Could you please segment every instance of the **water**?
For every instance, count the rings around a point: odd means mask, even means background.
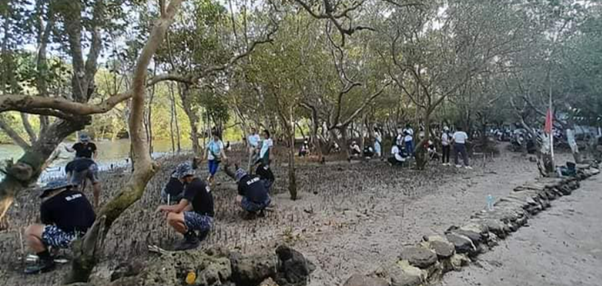
[[[97,162],[101,171],[113,168],[129,166],[129,160],[125,161],[129,157],[130,145],[130,141],[126,139],[125,140],[107,141],[93,142],[97,145],[98,153]],[[58,159],[53,162],[41,176],[41,182],[50,178],[59,177],[64,174],[63,167],[74,158],[74,153],[70,153],[64,150],[65,146],[72,146],[75,142],[63,142],[58,148],[60,151]],[[16,162],[23,154],[22,149],[15,145],[0,145],[0,163],[12,158]],[[172,153],[171,140],[155,140],[153,143],[153,157],[156,158]],[[188,139],[182,142],[182,152],[187,152],[191,150],[191,143]],[[0,179],[2,178],[2,174],[0,174]]]

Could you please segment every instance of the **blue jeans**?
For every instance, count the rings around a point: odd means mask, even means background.
[[[220,162],[217,160],[209,160],[208,163],[209,173],[213,176],[217,173],[219,166]]]
[[[468,156],[467,153],[465,144],[454,143],[455,158],[455,164],[458,165],[459,165],[459,154],[462,156],[463,160],[464,166],[469,166]]]
[[[408,156],[412,156],[414,155],[414,151],[413,140],[409,141],[406,141],[405,144],[406,154],[407,152]]]
[[[268,197],[266,201],[261,203],[253,202],[249,200],[245,197],[243,197],[241,203],[241,207],[246,211],[254,213],[265,209],[271,203],[271,199]]]

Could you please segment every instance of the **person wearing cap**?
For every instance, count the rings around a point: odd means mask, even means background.
[[[225,169],[227,175],[236,180],[238,188],[238,194],[235,202],[240,205],[244,210],[251,214],[258,214],[262,216],[265,209],[271,203],[271,199],[264,184],[259,176],[249,174],[243,169],[235,165],[236,171],[233,173],[229,168],[229,164],[226,164]]]
[[[76,143],[71,147],[64,147],[67,151],[72,153],[75,152],[75,158],[83,158],[96,159],[97,155],[97,148],[95,144],[90,141],[90,136],[85,133],[81,133],[79,137],[80,142]]]
[[[196,157],[190,161],[179,164],[176,168],[171,174],[168,182],[162,190],[161,192],[161,196],[163,203],[171,204],[175,203],[176,205],[181,200],[184,194],[184,189],[185,185],[179,179],[177,174],[179,170],[190,167],[195,171],[198,167],[198,163],[200,160],[200,158]],[[189,166],[183,166],[187,164]]]
[[[95,213],[90,203],[82,192],[71,189],[72,185],[67,179],[61,179],[50,182],[43,187],[41,196],[42,202],[40,209],[41,224],[33,224],[26,228],[25,235],[28,247],[36,253],[39,258],[37,265],[30,266],[24,272],[28,274],[32,274],[50,271],[54,268],[55,263],[48,250],[49,247],[60,248],[68,248],[75,239],[82,237],[95,221]]]
[[[211,186],[213,185],[215,176],[219,168],[219,163],[220,165],[221,160],[227,160],[227,157],[224,151],[224,145],[220,138],[220,134],[216,132],[212,133],[213,137],[207,145],[204,151],[203,158],[207,157],[208,161],[209,176],[207,180]]]
[[[201,179],[194,177],[194,171],[189,164],[184,164],[179,166],[176,171],[176,175],[180,182],[186,186],[182,198],[177,205],[162,205],[157,208],[157,212],[162,212],[167,213],[167,223],[178,232],[184,236],[183,240],[175,246],[175,250],[184,250],[193,249],[199,246],[200,242],[207,237],[213,224],[214,210],[214,200],[210,188]]]

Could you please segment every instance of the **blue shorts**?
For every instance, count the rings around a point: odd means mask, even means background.
[[[241,202],[241,206],[245,211],[252,212],[257,212],[263,210],[267,207],[268,207],[272,200],[268,197],[266,201],[262,203],[259,203],[253,202],[249,200],[245,197],[243,197]]]
[[[216,160],[209,160],[208,163],[209,172],[213,177],[216,174],[219,168],[220,161]]]
[[[44,245],[49,246],[60,248],[69,248],[70,244],[74,241],[79,237],[83,237],[86,233],[74,231],[68,232],[62,230],[54,225],[45,225],[42,234],[42,241]]]
[[[202,231],[206,231],[212,229],[213,219],[211,216],[203,215],[193,211],[186,211],[188,212],[184,212],[184,222],[188,229]]]

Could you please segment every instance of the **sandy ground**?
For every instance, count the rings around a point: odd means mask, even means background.
[[[552,208],[540,214],[529,221],[529,227],[522,228],[491,251],[479,257],[478,262],[462,271],[447,274],[440,286],[488,285],[507,286],[521,285],[526,286],[597,286],[602,285],[602,224],[599,220],[602,216],[602,179],[599,175],[582,182],[582,187],[574,192],[571,196],[564,197],[552,203]]]
[[[287,192],[287,167],[275,165],[274,169],[277,179],[273,199],[274,209],[266,218],[250,221],[243,220],[239,209],[233,202],[236,193],[234,184],[221,173],[217,179],[223,183],[213,190],[216,207],[216,222],[214,230],[203,246],[207,248],[219,246],[237,249],[246,253],[271,250],[279,243],[290,244],[310,258],[318,266],[309,285],[339,285],[354,273],[365,273],[395,261],[403,245],[417,242],[424,234],[441,233],[451,225],[460,224],[475,212],[483,208],[488,194],[498,197],[507,195],[514,187],[537,176],[537,167],[519,154],[504,152],[499,157],[474,160],[474,170],[457,169],[433,163],[424,172],[405,168],[393,168],[379,161],[351,164],[344,162],[324,165],[302,164],[298,168],[299,201],[291,201]],[[142,199],[128,210],[116,223],[109,233],[94,279],[103,279],[119,263],[148,257],[147,245],[154,244],[167,248],[181,238],[166,226],[164,220],[153,212],[159,203],[159,192],[178,159],[162,162],[164,168],[152,180]],[[12,226],[8,231],[0,232],[0,280],[9,285],[55,285],[69,268],[61,267],[53,272],[31,277],[20,274],[24,268],[19,259],[22,254],[18,230],[36,220],[39,202],[34,193],[24,192],[17,199],[17,203],[10,211]],[[115,195],[129,174],[102,174],[101,179],[105,185],[104,201]],[[204,177],[207,172],[203,168],[199,174]]]

